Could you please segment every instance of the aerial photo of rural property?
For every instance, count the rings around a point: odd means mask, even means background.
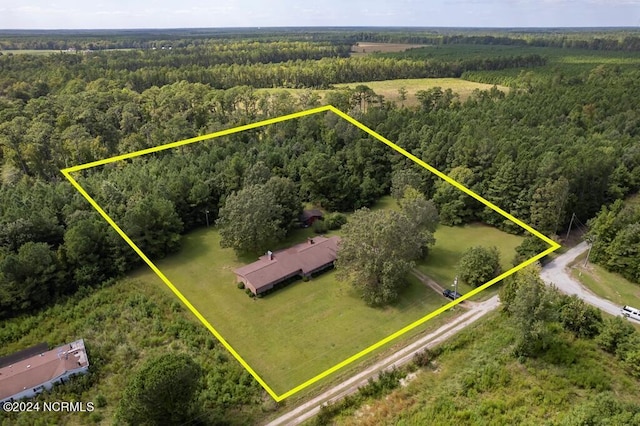
[[[640,425],[640,3],[633,1],[549,1],[465,0],[454,2],[265,2],[238,0],[219,5],[193,0],[176,3],[114,0],[89,6],[76,0],[59,3],[31,0],[0,7],[0,426],[12,425]]]

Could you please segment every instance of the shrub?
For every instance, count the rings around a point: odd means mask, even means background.
[[[436,355],[433,351],[428,348],[421,351],[416,353],[413,358],[414,364],[419,367],[427,367],[431,365],[433,360],[435,359]]]
[[[89,420],[93,423],[98,424],[103,420],[103,415],[97,412],[92,412],[89,416]]]
[[[599,334],[602,323],[602,316],[598,309],[588,305],[576,296],[565,296],[560,297],[560,320],[564,328],[572,332],[576,337],[593,338]]]
[[[310,280],[309,277],[310,276],[305,275],[304,274],[302,278],[303,282],[308,282]]]
[[[248,288],[247,289],[246,287],[245,292],[249,297],[254,297],[254,295],[252,291]]]
[[[330,230],[335,230],[340,229],[343,225],[347,223],[347,216],[343,214],[338,212],[334,212],[327,215],[325,218],[326,227]]]
[[[245,284],[243,282],[239,282],[237,285],[238,289],[245,289]]]
[[[630,374],[632,376],[640,379],[640,349],[635,349],[627,351],[624,355],[624,360],[623,362],[627,370]]]
[[[107,404],[106,398],[102,394],[98,394],[95,399],[95,405],[97,408],[101,408],[106,406]]]
[[[474,287],[480,286],[500,274],[500,254],[496,247],[487,248],[482,246],[477,246],[467,249],[463,254],[457,268],[460,279],[464,282]]]
[[[615,354],[618,347],[627,341],[634,332],[635,330],[631,324],[627,320],[620,317],[616,317],[605,320],[600,334],[596,340],[599,346],[604,350],[610,353]]]
[[[328,228],[326,223],[322,220],[317,220],[313,222],[312,227],[313,231],[318,234],[321,234],[327,232]]]

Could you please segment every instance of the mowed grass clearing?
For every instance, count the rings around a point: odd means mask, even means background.
[[[497,247],[501,255],[501,265],[504,272],[513,267],[512,262],[515,255],[515,248],[522,243],[524,237],[506,233],[495,228],[482,224],[470,224],[460,227],[439,226],[435,232],[436,244],[429,252],[427,258],[417,263],[417,269],[434,279],[445,288],[451,288],[455,278],[457,265],[464,251],[472,246]],[[460,281],[458,285],[458,291],[462,294],[472,290],[472,287]]]
[[[397,304],[383,308],[368,308],[348,284],[337,282],[333,270],[307,282],[300,281],[260,299],[252,299],[236,286],[233,269],[256,259],[238,259],[232,250],[219,248],[220,234],[213,227],[193,232],[183,238],[183,248],[179,253],[156,264],[181,292],[265,381],[277,394],[282,394],[447,303],[447,300],[412,278]],[[134,274],[136,278],[160,285],[160,281],[151,271],[141,270]],[[289,240],[288,244],[306,240],[310,230],[300,230]]]
[[[598,296],[609,300],[612,302],[621,306],[628,305],[636,307],[640,307],[640,285],[632,283],[618,274],[607,271],[605,268],[593,263],[589,263],[584,267],[586,253],[581,255],[575,260],[571,266],[571,275]]]

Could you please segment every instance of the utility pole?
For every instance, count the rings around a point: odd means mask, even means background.
[[[457,297],[458,291],[457,293],[458,287],[458,276],[456,276],[454,280],[454,285],[453,283],[454,291],[454,301]]]
[[[589,242],[589,249],[583,266],[586,267],[587,265],[590,254],[593,244],[592,242]]]
[[[572,213],[572,214],[569,227],[567,233],[565,240],[565,241],[568,240],[569,236],[572,226],[575,215],[575,213]]]

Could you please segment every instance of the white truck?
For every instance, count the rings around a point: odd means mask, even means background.
[[[621,312],[623,316],[632,318],[636,320],[640,321],[640,310],[632,307],[630,306],[624,306],[621,310]]]

